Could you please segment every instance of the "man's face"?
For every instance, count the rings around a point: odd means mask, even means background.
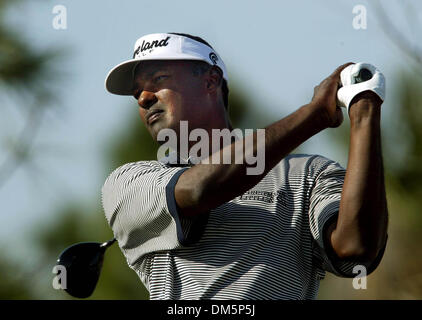
[[[207,103],[206,105],[205,100],[207,94],[206,85],[203,75],[194,76],[190,61],[144,61],[135,69],[134,82],[134,96],[138,102],[140,115],[145,125],[152,136],[156,140],[158,133],[161,129],[167,128],[174,129],[179,135],[179,124],[181,120],[189,120],[189,129],[206,126]]]

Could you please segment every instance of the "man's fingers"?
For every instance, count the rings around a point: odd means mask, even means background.
[[[340,66],[332,73],[331,77],[335,78],[339,78],[341,71],[347,67],[348,66],[354,64],[353,62],[350,62],[346,63]]]

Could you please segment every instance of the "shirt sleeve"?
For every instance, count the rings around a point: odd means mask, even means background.
[[[164,167],[157,162],[140,162],[127,164],[115,170],[107,179],[102,189],[102,203],[107,220],[130,267],[140,264],[147,253],[159,251],[177,249],[190,244],[198,240],[201,234],[194,221],[186,219],[179,219],[178,210],[174,195],[174,189],[180,175],[189,168],[173,167]]]
[[[353,269],[358,266],[365,266],[368,275],[377,267],[384,253],[384,249],[380,251],[377,258],[373,261],[366,264],[360,262],[340,260],[331,249],[324,241],[324,236],[326,228],[337,219],[340,206],[341,194],[346,170],[337,163],[319,156],[313,161],[316,168],[313,169],[316,176],[310,197],[309,216],[310,227],[312,235],[315,241],[314,250],[314,255],[319,262],[322,269],[342,277],[354,277],[358,274]]]

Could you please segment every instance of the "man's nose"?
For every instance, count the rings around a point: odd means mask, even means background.
[[[139,97],[138,102],[138,104],[141,108],[148,109],[154,104],[157,102],[157,98],[154,92],[148,91],[142,91],[142,92]]]

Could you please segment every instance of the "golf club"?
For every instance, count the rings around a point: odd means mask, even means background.
[[[113,238],[113,239],[103,243],[93,242],[83,242],[75,244],[65,249],[58,257],[57,264],[65,267],[66,273],[66,287],[64,290],[73,297],[82,298],[88,298],[94,291],[99,278],[106,249],[112,245],[117,240]]]
[[[372,78],[373,75],[371,71],[365,68],[362,68],[359,72],[357,76],[355,76],[355,83],[358,83],[366,81]]]

